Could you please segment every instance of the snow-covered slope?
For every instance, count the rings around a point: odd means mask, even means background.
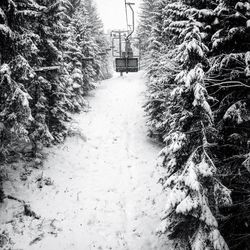
[[[48,250],[81,250],[96,249],[135,250],[172,249],[163,237],[159,238],[155,233],[160,223],[160,214],[165,202],[165,198],[161,191],[161,185],[156,183],[159,177],[156,171],[155,161],[160,148],[147,138],[144,113],[142,107],[144,99],[143,92],[145,88],[142,73],[136,73],[122,77],[118,76],[102,82],[89,98],[91,110],[76,116],[72,126],[79,126],[82,136],[69,137],[63,145],[48,149],[48,157],[42,170],[43,176],[51,178],[54,184],[38,189],[28,187],[19,184],[17,196],[30,202],[32,210],[42,217],[37,221],[25,218],[18,224],[20,232],[13,230],[9,224],[4,225],[15,243],[15,249],[33,250],[37,249]]]

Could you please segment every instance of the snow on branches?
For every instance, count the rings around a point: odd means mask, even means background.
[[[180,71],[176,73],[171,84],[173,86],[168,107],[170,113],[168,123],[170,127],[164,137],[166,145],[160,154],[161,165],[166,170],[161,180],[168,198],[162,222],[162,233],[168,232],[178,245],[188,245],[193,249],[199,250],[208,248],[217,250],[228,249],[227,245],[218,230],[218,223],[215,217],[217,211],[216,204],[221,204],[223,200],[231,201],[229,190],[221,184],[215,177],[216,171],[216,167],[210,154],[209,146],[212,142],[207,132],[214,129],[214,118],[210,104],[210,98],[205,87],[205,77],[204,68],[208,62],[206,56],[209,50],[207,46],[203,43],[203,36],[201,30],[203,26],[200,22],[193,19],[186,14],[186,20],[182,20],[183,16],[179,15],[173,19],[174,21],[168,24],[171,29],[165,28],[169,33],[180,34],[177,39],[180,43],[174,50],[174,55],[172,58],[176,63]],[[174,15],[173,8],[170,4],[170,11],[166,10],[168,6],[165,9],[165,13]],[[183,6],[186,12],[190,13],[187,6]],[[178,28],[178,33],[172,30]],[[184,21],[183,25],[178,25]],[[216,192],[213,190],[216,186]],[[196,11],[192,9],[192,13]]]
[[[250,107],[249,94],[250,56],[249,52],[250,44],[249,20],[250,20],[249,1],[225,0],[215,2],[199,0],[163,1],[165,5],[161,11],[153,7],[157,24],[157,28],[148,39],[149,43],[153,40],[159,49],[153,51],[146,62],[149,78],[149,100],[146,107],[149,117],[150,130],[164,140],[165,146],[160,155],[160,165],[164,167],[161,182],[169,198],[163,218],[162,232],[168,233],[182,250],[188,248],[195,249],[228,249],[223,237],[231,247],[237,245],[238,249],[249,248],[249,237],[240,237],[249,233],[249,219],[245,212],[249,205],[245,192],[249,193],[249,169],[247,165],[249,156],[249,111]],[[167,67],[169,61],[173,67]]]
[[[34,120],[31,113],[31,109],[29,103],[32,98],[26,91],[23,86],[13,81],[11,77],[11,72],[10,68],[8,64],[3,64],[0,68],[0,78],[1,76],[0,89],[1,92],[0,97],[1,101],[0,106],[1,110],[0,115],[0,122],[4,125],[5,129],[5,133],[9,133],[8,144],[5,146],[10,150],[14,150],[18,152],[23,148],[25,148],[30,141],[28,134],[27,125],[31,123]]]
[[[108,45],[104,33],[101,21],[97,15],[96,8],[91,0],[74,1],[70,0],[30,0],[26,1],[6,0],[0,2],[0,56],[1,78],[0,108],[1,118],[7,123],[9,131],[16,123],[14,131],[25,134],[32,142],[31,151],[35,152],[38,148],[42,148],[42,144],[48,145],[52,142],[60,142],[64,139],[67,132],[65,122],[70,120],[69,111],[77,112],[84,108],[87,104],[84,96],[92,86],[91,82],[109,76],[107,59],[109,55],[99,56],[100,52],[105,50]],[[92,58],[91,62],[83,59],[88,57]],[[22,125],[23,129],[18,129],[16,124]],[[7,67],[9,72],[3,73]],[[24,111],[19,113],[19,109]]]

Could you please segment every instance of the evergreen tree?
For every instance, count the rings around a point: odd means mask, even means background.
[[[91,1],[78,0],[5,0],[0,2],[0,139],[0,164],[8,160],[13,155],[12,160],[16,159],[17,153],[24,154],[28,156],[38,156],[37,152],[42,149],[43,145],[49,145],[53,142],[61,142],[67,134],[66,122],[70,120],[70,111],[79,111],[86,105],[85,96],[92,86],[91,82],[109,77],[107,57],[106,49],[107,44],[100,19],[98,19],[95,7]]]
[[[153,14],[155,9],[155,5],[153,0],[143,0],[140,7],[141,11],[140,12],[140,17],[139,24],[137,30],[137,34],[141,42],[141,50],[144,57],[146,55],[147,49],[149,45],[149,41],[151,34],[153,23],[153,19],[154,15]]]
[[[29,103],[32,98],[28,93],[26,89],[25,83],[34,78],[35,74],[28,62],[23,56],[22,54],[24,50],[23,45],[23,40],[21,43],[21,38],[24,38],[28,43],[26,48],[32,44],[29,39],[28,32],[25,28],[26,24],[25,22],[23,31],[15,24],[19,21],[22,21],[24,17],[31,19],[36,16],[39,6],[35,5],[31,2],[28,4],[10,1],[3,1],[0,6],[2,19],[1,30],[1,52],[1,96],[1,120],[4,136],[1,142],[2,154],[2,160],[5,160],[4,156],[14,152],[26,151],[30,140],[28,136],[28,126],[33,120]]]
[[[89,36],[92,37],[91,43],[92,43],[91,49],[87,49],[89,55],[94,57],[92,62],[92,66],[95,73],[94,74],[94,80],[98,80],[110,77],[109,68],[108,61],[109,63],[108,56],[106,49],[108,48],[108,44],[107,39],[104,34],[103,25],[101,20],[97,12],[97,10],[96,6],[92,0],[85,0],[85,5],[87,13],[88,18]]]
[[[199,26],[191,20],[181,34],[183,41],[178,47],[176,51],[176,59],[182,69],[180,73],[176,75],[175,81],[178,86],[172,90],[173,103],[170,107],[172,116],[170,130],[166,135],[165,139],[167,146],[160,152],[163,159],[162,166],[166,168],[166,175],[163,180],[164,189],[168,192],[168,203],[166,209],[166,217],[167,227],[170,232],[170,236],[174,238],[178,247],[188,246],[192,249],[228,249],[227,245],[218,230],[218,224],[214,215],[219,204],[223,201],[223,205],[231,203],[230,192],[215,176],[216,168],[214,161],[212,159],[210,149],[213,145],[215,129],[214,126],[214,119],[211,108],[209,104],[209,97],[205,88],[203,64],[206,60],[205,56],[208,49],[202,42]]]
[[[211,34],[209,37],[210,55],[210,63],[211,67],[207,73],[207,90],[213,95],[216,100],[213,110],[215,115],[215,123],[218,130],[218,145],[214,150],[218,163],[220,166],[219,172],[224,185],[232,190],[232,196],[233,204],[229,207],[221,208],[221,229],[231,249],[250,249],[249,226],[249,196],[248,196],[250,188],[249,184],[250,180],[249,165],[249,117],[250,103],[249,95],[250,91],[249,74],[249,64],[250,34],[249,30],[250,6],[249,1],[220,1],[219,5],[213,10],[213,14],[216,18],[214,23],[209,27]]]
[[[162,165],[166,170],[162,182],[169,198],[163,222],[163,231],[168,232],[180,248],[205,249],[228,249],[227,245],[218,230],[219,228],[230,247],[248,249],[248,215],[241,217],[236,208],[244,214],[248,206],[247,198],[249,178],[249,157],[248,132],[244,128],[248,128],[249,92],[248,80],[249,68],[248,58],[249,42],[248,22],[249,16],[249,2],[220,1],[219,5],[209,1],[177,1],[166,5],[162,14],[162,32],[157,34],[162,37],[161,48],[169,48],[161,51],[161,55],[152,56],[148,61],[149,91],[149,100],[146,108],[149,114],[149,121],[151,131],[165,141],[166,147],[161,151]],[[227,226],[238,223],[239,227]],[[239,234],[245,235],[241,241]],[[232,198],[229,190],[233,189]],[[151,32],[152,40],[155,34]]]
[[[145,108],[150,117],[147,123],[149,128],[149,135],[155,137],[162,141],[168,126],[167,118],[168,114],[167,105],[167,101],[169,98],[171,86],[170,82],[174,79],[175,64],[173,60],[170,59],[170,55],[165,52],[170,48],[171,44],[170,40],[167,41],[164,36],[165,30],[164,31],[165,15],[165,7],[166,1],[154,1],[153,5],[146,1],[143,6],[144,8],[148,7],[148,11],[151,11],[151,17],[148,19],[146,17],[147,11],[141,18],[139,29],[142,35],[145,28],[146,29],[145,33],[149,37],[141,37],[147,43],[146,47],[144,44],[145,55],[143,56],[143,60],[146,65],[146,69],[149,80],[148,89],[148,101],[145,106]],[[151,24],[146,27],[143,23],[148,21],[151,20]]]

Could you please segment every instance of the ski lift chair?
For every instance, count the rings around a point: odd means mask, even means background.
[[[125,73],[134,72],[138,72],[139,70],[139,65],[138,58],[128,58],[124,57],[126,58],[116,58],[115,60],[116,68],[116,72],[127,72]]]
[[[132,7],[134,4],[135,3],[128,2],[125,0],[126,18],[127,16],[127,7],[128,5],[131,10],[132,14],[132,25],[129,30],[130,30],[129,34],[126,36],[125,41],[125,52],[121,52],[121,35],[120,38],[120,53],[119,57],[115,59],[115,62],[116,72],[122,72],[120,73],[127,72],[125,73],[134,72],[138,72],[139,70],[139,57],[134,57],[133,51],[131,45],[130,38],[131,36],[134,32],[135,28],[135,24],[134,11]],[[127,25],[129,26],[128,23],[128,19],[127,21]]]
[[[127,38],[126,43],[126,47],[125,50],[127,51],[122,53],[122,57],[118,58],[115,59],[116,71],[117,72],[127,72],[125,73],[134,72],[138,72],[139,70],[139,58],[135,57],[134,56],[133,51],[131,47],[130,41]]]

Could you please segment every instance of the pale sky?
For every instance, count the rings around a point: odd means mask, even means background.
[[[125,1],[123,0],[95,0],[96,4],[97,4],[98,12],[104,24],[104,25],[105,30],[118,29],[122,29],[120,30],[126,29],[126,24],[125,5]],[[127,0],[127,2],[133,2],[135,3],[134,7],[135,13],[135,19],[137,19],[140,0]],[[128,12],[130,13],[130,11],[128,8]],[[130,23],[132,23],[131,20]],[[136,22],[135,25],[136,27]]]

